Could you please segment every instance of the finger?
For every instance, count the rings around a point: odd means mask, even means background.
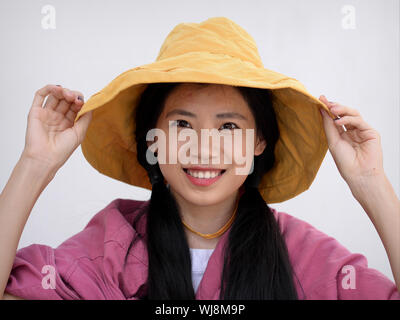
[[[71,103],[64,99],[62,99],[58,104],[55,110],[57,112],[61,114],[65,115],[65,113],[69,110],[72,103]]]
[[[49,95],[46,100],[43,108],[50,109],[54,110],[57,106],[59,102],[60,101],[58,97],[56,97],[54,93],[53,93]]]
[[[331,112],[335,117],[334,120],[338,121],[337,120],[346,115],[357,116],[361,116],[358,110],[339,104],[338,102],[328,101],[329,105],[328,106]],[[341,134],[344,132],[349,131],[356,129],[355,127],[349,124],[345,125],[347,126],[342,125],[338,127]]]
[[[76,97],[73,104],[71,106],[71,110],[75,112],[76,114],[80,110],[84,103],[84,95],[79,91],[72,91],[75,93]]]
[[[334,120],[329,116],[325,110],[322,110],[323,116],[323,123],[327,140],[328,141],[328,145],[331,146],[335,145],[338,140],[341,139],[341,134],[345,131],[342,127],[335,125]]]
[[[326,110],[321,108],[321,112],[323,120],[323,123],[327,140],[330,147],[336,144],[336,140],[337,141],[341,138],[340,136],[341,132],[339,128],[335,125],[334,120],[328,114]],[[325,104],[329,103],[328,102],[325,97],[321,98],[320,96],[320,100]]]
[[[340,126],[344,125],[347,129],[349,125],[349,130],[357,129],[362,131],[364,130],[368,130],[372,129],[363,119],[361,116],[344,116],[339,119],[334,121],[336,125],[340,125]]]
[[[74,100],[74,95],[70,90],[66,88],[62,88],[61,86],[56,86],[56,87],[52,89],[52,94],[48,96],[47,100],[43,108],[47,108],[63,114],[65,113],[71,103],[71,100]]]
[[[346,106],[342,105],[337,102],[332,101],[328,101],[326,97],[324,95],[320,95],[320,100],[324,102],[333,116],[333,119],[337,118],[341,118],[338,115],[346,113],[350,115],[360,115],[358,111],[355,109],[350,108]]]
[[[63,98],[59,103],[55,109],[55,111],[64,115],[69,109],[72,103],[75,99],[75,97],[74,93],[70,90],[66,88],[63,88]]]
[[[75,121],[77,113],[80,111],[84,103],[83,93],[82,95],[82,93],[78,91],[74,91],[75,95],[76,93],[76,98],[74,102],[74,103],[71,104],[65,115],[68,120],[73,123]]]
[[[319,99],[327,108],[328,111],[327,111],[329,116],[334,117],[334,116],[330,111],[330,107],[331,107],[330,103],[324,95],[321,95]]]
[[[59,99],[52,94],[50,94],[45,101],[43,108],[50,109],[54,110],[58,104],[59,103]]]
[[[63,96],[66,101],[71,104],[72,103],[73,103],[76,98],[76,94],[71,90],[67,88],[63,88]]]
[[[61,94],[60,87],[59,87],[55,85],[50,85],[50,84],[36,91],[34,97],[32,105],[32,108],[43,108],[43,103],[45,99],[49,94],[53,94],[56,98],[61,98]]]
[[[74,127],[76,130],[78,136],[78,140],[80,144],[82,142],[84,138],[88,127],[92,118],[92,112],[94,111],[89,111],[79,118],[78,121],[75,122]]]
[[[333,104],[336,104],[336,102],[332,102],[327,100],[327,98],[323,95],[321,95],[319,100],[323,102],[327,106],[333,117],[333,119],[329,114],[329,117],[333,120],[334,120],[338,118],[341,118],[339,117],[333,113],[332,113],[331,109]],[[341,127],[337,127],[337,131],[338,130],[340,135],[345,132],[345,130],[343,126]]]
[[[345,132],[347,131],[345,130],[351,130],[343,125],[341,126],[337,126],[337,130],[338,129],[340,135]],[[334,122],[335,125],[335,121],[341,118],[339,117],[333,120]]]
[[[80,101],[79,104],[72,104],[70,108],[65,115],[65,116],[69,121],[73,123],[75,121],[77,114],[81,109],[84,103],[83,102],[79,100]]]
[[[345,115],[354,116],[360,116],[360,114],[358,110],[351,108],[339,104],[335,104],[331,106],[330,110],[334,115],[339,116],[341,117]]]
[[[80,101],[77,98],[79,94],[82,94],[79,92],[70,90],[66,88],[64,88],[65,95],[66,99],[60,101],[60,102],[55,111],[56,111],[64,115],[70,110],[73,105],[77,103],[79,105],[81,104],[76,100]],[[75,105],[75,109],[77,108]]]

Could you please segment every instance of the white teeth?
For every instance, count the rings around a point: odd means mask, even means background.
[[[206,179],[213,178],[217,176],[222,174],[222,171],[218,172],[214,171],[197,171],[187,170],[187,173],[192,176],[198,178],[202,179],[202,178]]]

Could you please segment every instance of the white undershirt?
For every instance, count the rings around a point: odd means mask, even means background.
[[[196,292],[197,292],[198,287],[203,276],[203,275],[208,263],[208,261],[214,250],[215,249],[196,249],[190,248],[189,247],[191,256],[192,264],[192,281],[195,293]]]

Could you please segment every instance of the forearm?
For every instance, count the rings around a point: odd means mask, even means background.
[[[33,207],[41,193],[51,180],[54,175],[51,170],[42,163],[27,159],[22,156],[14,168],[10,177],[0,196],[0,298],[2,297],[9,277],[20,238],[26,222]]]
[[[400,292],[400,202],[390,182],[384,174],[373,178],[369,178],[364,181],[360,181],[350,186],[352,192],[371,220],[377,231],[381,239],[388,256],[392,271],[398,289]]]

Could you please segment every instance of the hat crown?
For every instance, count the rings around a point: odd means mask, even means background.
[[[177,56],[194,52],[207,52],[217,54],[228,55],[251,63],[257,67],[263,67],[263,65],[254,39],[240,26],[231,20],[225,17],[215,17],[208,19],[201,23],[180,23],[169,33],[164,42],[157,57],[157,61],[166,59]]]

